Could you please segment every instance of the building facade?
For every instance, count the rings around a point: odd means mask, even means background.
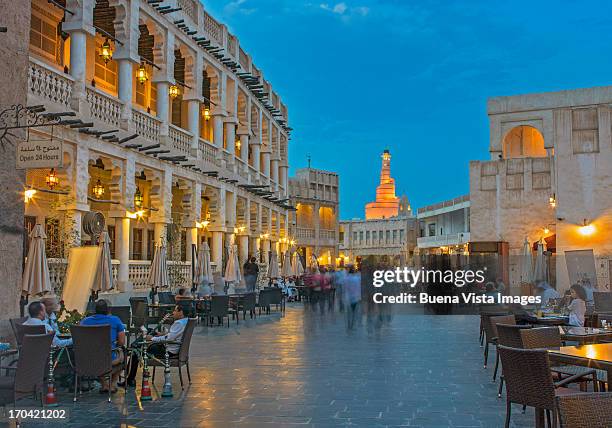
[[[407,199],[404,195],[401,199],[395,195],[395,181],[391,175],[391,155],[389,150],[386,148],[381,156],[382,161],[379,184],[376,189],[376,200],[365,205],[365,217],[367,220],[376,219],[382,219],[394,217],[407,214],[406,212],[409,208]]]
[[[511,286],[518,286],[521,280],[519,258],[511,256],[521,254],[525,239],[531,244],[541,240],[546,243],[551,257],[551,270],[556,278],[557,288],[566,289],[573,283],[586,278],[600,289],[610,290],[612,243],[612,132],[611,120],[612,86],[545,93],[491,98],[487,107],[491,131],[489,148],[491,156],[490,161],[474,161],[470,163],[470,238],[473,243],[492,241],[507,243]]]
[[[60,141],[62,155],[59,163],[51,168],[27,168],[23,189],[30,190],[25,205],[26,232],[36,223],[43,223],[47,231],[47,249],[53,284],[61,283],[68,247],[95,242],[88,233],[91,223],[90,211],[101,213],[112,241],[113,271],[121,290],[143,288],[155,244],[166,240],[175,285],[189,280],[192,244],[208,241],[214,265],[221,267],[228,244],[237,243],[241,261],[249,254],[259,254],[263,261],[271,248],[281,249],[288,234],[288,111],[284,103],[236,38],[196,0],[176,0],[160,3],[131,0],[111,0],[57,1],[31,0],[27,104],[44,106],[47,112],[69,112],[66,125],[31,129],[29,140]]]
[[[295,207],[296,211],[290,211],[290,225],[291,235],[298,250],[305,261],[310,261],[313,255],[318,258],[319,264],[334,265],[338,254],[338,239],[339,223],[338,219],[339,197],[339,178],[337,173],[309,168],[297,169],[295,177],[289,178],[289,192],[291,205]]]
[[[417,209],[417,216],[419,228],[417,242],[417,246],[419,254],[462,254],[468,252],[468,244],[470,240],[470,207],[469,194],[456,198]]]

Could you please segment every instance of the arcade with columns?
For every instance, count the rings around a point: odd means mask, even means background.
[[[113,274],[121,291],[143,288],[156,242],[166,241],[172,278],[174,272],[177,284],[189,278],[192,245],[207,241],[211,249],[211,259],[217,270],[223,265],[225,249],[232,241],[238,245],[241,264],[250,255],[258,255],[264,263],[271,248],[283,252],[290,243],[288,232],[288,143],[290,131],[286,106],[226,26],[216,21],[197,0],[172,0],[170,8],[139,0],[31,0],[30,61],[28,71],[28,105],[43,105],[46,113],[63,113],[66,120],[55,126],[32,128],[27,137],[31,141],[61,141],[61,161],[52,167],[28,167],[24,187],[26,233],[37,223],[44,224],[47,235],[47,252],[54,286],[61,283],[69,247],[93,243],[84,224],[90,224],[92,211],[102,214],[112,242]]]

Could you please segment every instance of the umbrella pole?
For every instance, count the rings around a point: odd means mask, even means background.
[[[191,290],[192,294],[196,292],[197,286],[196,271],[197,253],[197,249],[196,244],[192,244],[191,249],[191,267],[192,281],[192,285]]]
[[[25,312],[25,308],[28,304],[28,295],[21,295],[20,300],[20,316],[23,317]]]

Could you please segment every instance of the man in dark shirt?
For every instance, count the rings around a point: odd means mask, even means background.
[[[248,292],[254,292],[259,270],[259,268],[256,262],[256,257],[252,257],[246,261],[243,267],[244,276],[247,289]]]

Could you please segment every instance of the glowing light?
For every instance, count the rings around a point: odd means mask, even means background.
[[[47,175],[45,180],[47,185],[50,189],[52,189],[57,185],[59,184],[59,179],[53,167],[51,169]]]
[[[591,224],[588,223],[586,219],[585,219],[583,223],[583,226],[579,227],[579,233],[584,236],[588,236],[592,235],[595,231],[595,226]]]
[[[556,196],[554,193],[553,195],[549,197],[549,203],[552,208],[555,208],[556,206]]]
[[[105,191],[104,187],[101,182],[100,179],[98,179],[96,184],[93,186],[92,191],[95,197],[99,199],[100,198],[104,195]]]
[[[241,142],[238,138],[238,140],[236,140],[235,145],[236,150],[238,150],[238,152],[241,148]]]
[[[139,189],[138,185],[135,193],[134,196],[134,204],[136,208],[141,208],[143,203],[143,196]]]
[[[34,195],[38,192],[34,189],[31,188],[24,191],[24,201],[25,203],[29,203],[34,196]]]
[[[206,121],[210,120],[210,109],[208,108],[204,108],[203,113],[204,118]]]
[[[173,99],[177,98],[179,96],[180,92],[179,88],[175,85],[171,85],[169,88],[169,96]]]
[[[206,228],[209,224],[210,222],[207,220],[203,220],[205,221],[197,222],[196,220],[196,227],[200,229],[202,229]]]
[[[112,58],[112,56],[113,52],[108,38],[107,37],[101,47],[99,55],[105,63],[106,65]]]
[[[140,210],[135,212],[126,211],[126,217],[132,219],[142,218],[144,216],[145,212],[144,210]]]
[[[140,64],[136,74],[137,81],[141,84],[144,84],[149,78],[147,71],[144,65],[145,64]]]
[[[550,232],[550,228],[549,230],[546,226],[543,230],[544,234],[549,234]]]

